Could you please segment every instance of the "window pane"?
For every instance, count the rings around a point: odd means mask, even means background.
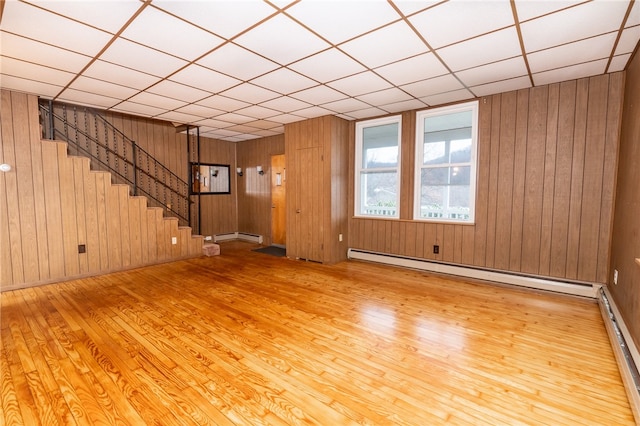
[[[450,185],[470,185],[470,166],[455,166],[450,168],[449,167],[450,175]]]
[[[445,185],[448,183],[449,175],[449,168],[443,167],[437,168],[426,168],[422,170],[422,185]]]
[[[362,168],[371,168],[396,167],[398,164],[398,123],[391,123],[385,125],[366,127],[363,129],[362,162]]]
[[[441,164],[447,162],[446,147],[446,142],[442,141],[435,142],[424,142],[424,148],[423,163],[424,165]]]
[[[455,140],[451,140],[451,154],[450,152],[451,163],[467,163],[471,161],[471,155],[472,141],[470,137],[469,139]]]
[[[464,209],[468,210],[470,206],[470,201],[469,192],[470,188],[467,184],[466,186],[453,186],[449,187],[449,210],[458,209]]]
[[[397,189],[398,187],[397,172],[375,172],[373,173],[361,173],[360,178],[361,187],[360,192],[362,199],[360,203],[360,214],[391,216],[397,216],[397,208],[398,198]]]

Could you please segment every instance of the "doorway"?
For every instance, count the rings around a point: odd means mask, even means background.
[[[272,245],[280,247],[285,247],[286,243],[286,179],[285,154],[273,155],[271,159],[271,231]]]

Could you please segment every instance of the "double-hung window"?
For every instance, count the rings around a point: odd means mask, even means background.
[[[401,128],[401,116],[395,116],[359,122],[356,125],[356,153],[355,176],[355,215],[367,217],[386,217],[399,218],[400,177],[400,150]]]
[[[418,112],[416,118],[416,151],[414,219],[469,223],[473,223],[475,198],[478,106],[476,101],[472,102]]]

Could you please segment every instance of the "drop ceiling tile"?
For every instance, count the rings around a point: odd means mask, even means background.
[[[224,129],[215,129],[217,130],[210,131],[205,133],[205,136],[210,137],[216,139],[220,139],[231,136],[236,136],[240,134],[237,132],[232,131]]]
[[[3,56],[0,56],[0,72],[3,74],[12,75],[18,77],[60,86],[64,86],[70,82],[74,77],[74,74],[64,71],[58,70],[27,62]]]
[[[235,132],[240,133],[251,133],[257,130],[256,128],[249,126],[245,124],[240,124],[242,125],[235,125],[227,128],[226,130]]]
[[[91,57],[53,46],[8,33],[0,31],[0,41],[1,51],[3,56],[11,57],[45,66],[51,67],[70,72],[77,73],[90,62]]]
[[[188,64],[183,60],[121,38],[119,38],[99,57],[103,60],[130,68],[142,72],[160,77],[167,76]]]
[[[415,99],[383,105],[379,107],[390,113],[394,113],[424,108],[426,105],[422,101]]]
[[[127,68],[107,62],[98,60],[93,63],[84,73],[84,75],[90,77],[105,81],[109,81],[116,84],[142,90],[150,86],[159,81],[158,77]]]
[[[333,101],[346,98],[347,96],[331,88],[324,85],[320,85],[315,87],[291,94],[290,96],[294,98],[307,102],[311,104],[316,105]]]
[[[272,130],[272,129],[281,127],[282,124],[278,122],[270,121],[272,120],[258,120],[247,123],[246,124],[254,128],[256,128],[264,130]]]
[[[129,101],[162,109],[163,111],[176,109],[185,106],[187,102],[180,100],[168,98],[167,97],[148,92],[142,92],[129,99]],[[153,115],[159,115],[157,113]]]
[[[279,111],[281,113],[288,113],[297,110],[313,106],[305,102],[301,101],[297,99],[290,97],[283,96],[279,98],[274,99],[261,103],[261,107],[262,106]]]
[[[361,101],[353,98],[348,98],[341,100],[332,102],[320,105],[321,107],[338,113],[346,113],[350,111],[360,110],[371,106],[366,103]]]
[[[170,80],[200,88],[212,93],[218,93],[229,88],[238,85],[242,81],[198,65],[192,64],[170,77]]]
[[[409,20],[430,45],[435,49],[513,25],[514,21],[509,0],[495,0],[493,1],[452,1],[441,4],[409,18]]]
[[[394,3],[402,13],[405,16],[409,16],[425,10],[434,6],[442,2],[442,0],[425,0],[417,1],[410,0],[406,1],[394,1]]]
[[[429,51],[427,47],[411,29],[403,22],[398,22],[340,45],[341,49],[367,67],[374,68]]]
[[[563,67],[604,58],[608,58],[611,54],[616,37],[616,33],[610,33],[605,35],[584,40],[532,53],[527,55],[530,67],[532,73],[537,73],[551,69]]]
[[[0,80],[3,89],[11,90],[33,94],[49,98],[55,97],[63,87],[61,86],[41,82],[10,75],[7,75],[0,73]]]
[[[228,43],[196,62],[197,63],[211,69],[236,78],[247,81],[253,78],[273,70],[280,67],[279,65],[232,43]]]
[[[328,83],[327,85],[350,96],[356,96],[385,89],[392,87],[389,83],[371,71],[369,71],[358,74]]]
[[[579,4],[574,0],[565,0],[543,1],[515,0],[515,5],[520,22],[526,21],[535,18]]]
[[[635,1],[633,6],[626,23],[625,24],[625,28],[627,28],[633,26],[640,25],[640,2],[636,1]]]
[[[71,1],[29,0],[29,2],[43,8],[109,32],[114,34],[121,29],[123,25],[127,22],[142,5],[139,0],[118,0],[117,3],[110,1]]]
[[[66,89],[55,99],[59,101],[101,108],[107,109],[119,103],[119,100],[111,97],[81,91],[72,89]]]
[[[250,105],[250,103],[245,102],[219,95],[215,95],[208,98],[198,101],[197,104],[203,106],[221,110],[228,112],[233,111],[246,107]]]
[[[333,44],[338,44],[397,20],[401,18],[387,2],[375,1],[347,1],[331,3],[329,8],[326,2],[318,1],[302,1],[287,9],[287,13]]]
[[[234,111],[238,114],[244,115],[255,118],[262,119],[274,116],[280,114],[280,112],[272,109],[257,105],[253,105],[236,111]]]
[[[295,92],[317,85],[317,82],[286,68],[281,68],[251,80],[251,83],[286,95]]]
[[[88,92],[120,99],[126,99],[138,93],[138,90],[104,81],[84,76],[80,76],[68,87],[71,89],[75,89],[81,91]]]
[[[453,71],[457,71],[521,55],[521,50],[517,33],[514,26],[506,29],[499,31],[440,49],[437,52],[443,60]]]
[[[152,117],[165,112],[165,110],[163,109],[148,105],[144,105],[134,102],[129,101],[125,101],[111,108],[111,110],[119,112],[127,113],[136,115],[148,117]]]
[[[244,124],[246,123],[255,120],[251,117],[235,113],[227,113],[216,117],[216,119],[228,122],[235,124]]]
[[[341,115],[348,120],[366,119],[384,115],[388,114],[388,111],[379,108],[373,107],[355,111],[351,111],[347,114]]]
[[[284,127],[279,127],[281,128],[267,130],[269,129],[260,130],[252,132],[254,135],[262,137],[266,137],[275,136],[283,133],[284,131]]]
[[[101,31],[21,2],[15,1],[5,1],[0,29],[76,52],[92,56],[96,55],[112,37],[109,33]]]
[[[193,124],[197,121],[201,120],[202,117],[196,116],[175,111],[170,111],[153,117],[160,120],[168,121],[176,123],[185,124]]]
[[[624,1],[601,1],[596,0],[526,22],[521,24],[521,31],[526,52],[531,52],[617,30],[620,28],[625,15],[628,2]]]
[[[154,0],[153,5],[191,22],[224,38],[231,38],[277,11],[263,1],[222,1],[182,0],[178,1],[172,0]]]
[[[442,76],[433,78],[401,86],[400,88],[416,98],[420,98],[464,88],[460,81],[450,74]]]
[[[180,112],[186,114],[203,118],[208,118],[220,115],[226,112],[221,110],[203,106],[196,104],[190,104],[183,107],[176,109],[176,112]]]
[[[623,30],[622,34],[618,43],[615,54],[618,55],[626,53],[632,53],[635,49],[640,39],[640,25],[632,27]],[[636,3],[640,5],[640,2]]]
[[[447,69],[433,53],[430,52],[425,54],[420,55],[400,61],[375,69],[376,72],[395,85],[401,85],[430,78],[448,73]]]
[[[188,86],[168,80],[164,80],[146,90],[149,92],[166,97],[182,100],[186,103],[191,103],[208,97],[212,95],[212,93],[201,90],[194,87]]]
[[[431,106],[435,106],[458,101],[466,100],[474,98],[474,95],[466,89],[460,89],[462,90],[453,91],[425,97],[420,99],[426,104]]]
[[[224,41],[223,39],[153,7],[147,7],[126,29],[121,36],[132,41],[148,46],[186,60],[191,61],[221,45]]]
[[[305,118],[313,118],[322,116],[327,115],[333,115],[333,111],[332,111],[316,106],[296,111],[295,110],[295,115]]]
[[[412,97],[405,92],[399,89],[395,88],[391,88],[383,90],[358,96],[357,99],[372,105],[380,105],[404,101],[411,99]]]
[[[512,91],[531,87],[531,83],[528,76],[524,76],[515,78],[471,87],[471,89],[475,95],[479,97],[484,96]]]
[[[556,69],[539,73],[533,75],[534,83],[536,86],[576,79],[601,74],[603,74],[608,60],[604,59],[602,60]]]
[[[265,56],[278,63],[285,65],[316,53],[329,47],[327,43],[289,18],[283,15],[277,15],[236,38],[234,42],[258,54]]]
[[[279,97],[280,94],[254,85],[250,83],[244,83],[222,92],[222,95],[245,102],[252,104],[255,104]]]
[[[492,82],[499,81],[522,76],[528,74],[525,62],[521,56],[474,68],[467,69],[456,73],[456,75],[467,87],[476,86]]]
[[[213,130],[226,128],[231,126],[235,124],[226,121],[215,119],[210,118],[196,122],[197,125],[201,127],[201,130],[207,131],[209,128]]]
[[[343,53],[335,48],[331,48],[310,57],[303,59],[288,66],[288,67],[322,83],[324,83],[361,72],[365,71],[366,68]]]
[[[272,117],[270,117],[269,120],[275,122],[282,124],[287,124],[303,120],[304,119],[303,117],[291,114],[283,114]]]
[[[607,72],[614,72],[621,71],[625,69],[629,60],[631,56],[631,54],[624,54],[617,56],[613,57]]]

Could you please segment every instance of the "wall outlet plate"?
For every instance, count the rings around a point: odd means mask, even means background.
[[[434,245],[433,248],[433,253],[435,254],[439,254],[439,245]]]
[[[176,245],[177,243],[177,237],[172,237],[171,240],[172,245]]]
[[[618,281],[618,270],[616,269],[614,270],[613,281],[614,285],[617,285]]]

